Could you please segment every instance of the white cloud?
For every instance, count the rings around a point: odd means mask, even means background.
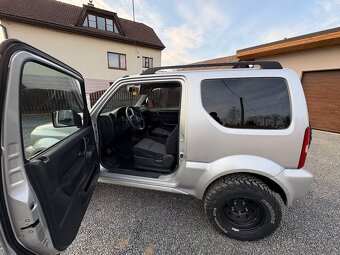
[[[176,25],[165,25],[163,18],[152,5],[145,1],[139,0],[135,0],[135,5],[136,21],[141,22],[153,28],[167,48],[162,53],[162,64],[164,65],[189,63],[198,60],[197,57],[190,55],[190,51],[203,46],[207,39],[213,36],[210,31],[219,31],[229,26],[229,20],[225,13],[220,10],[216,0],[208,1],[199,0],[182,2],[178,1],[174,1],[172,6],[177,12],[176,18],[184,21],[180,24]],[[121,0],[115,0],[112,4],[119,17],[132,19],[132,10],[131,1]]]
[[[111,10],[112,10],[112,7],[104,0],[94,0],[93,3],[97,7],[102,9]],[[56,0],[58,1],[67,3],[75,5],[80,6],[88,4],[90,2],[87,0]]]
[[[217,35],[223,30],[229,26],[229,21],[227,15],[221,11],[216,1],[206,1],[199,0],[192,2],[176,2],[175,7],[179,15],[185,22],[179,26],[175,26],[164,29],[161,35],[163,37],[167,47],[164,51],[162,63],[165,65],[170,64],[185,64],[198,61],[199,57],[190,55],[191,50],[202,47],[208,40]],[[213,29],[214,33],[210,33]]]
[[[311,14],[307,16],[303,16],[299,21],[295,21],[293,24],[288,22],[284,25],[280,26],[274,26],[269,29],[262,32],[258,38],[258,43],[266,43],[284,39],[305,34],[319,31],[338,26],[340,25],[340,0],[324,0],[316,2],[316,3]]]
[[[328,12],[334,10],[334,8],[339,8],[340,6],[340,0],[323,0],[318,2],[318,6],[320,6],[322,10]]]
[[[227,15],[220,9],[216,0],[174,1],[173,6],[178,13],[178,17],[184,21],[180,24],[171,26],[165,25],[161,16],[153,6],[145,1],[139,0],[135,0],[135,7],[136,21],[141,22],[153,28],[167,48],[162,53],[162,65],[190,63],[199,60],[197,57],[190,55],[190,51],[196,48],[203,46],[207,39],[229,26],[229,21]],[[131,1],[125,0],[94,0],[93,4],[97,7],[114,11],[122,18],[132,19],[132,5]],[[88,3],[88,0],[58,0],[80,6]],[[214,33],[209,34],[213,29]]]

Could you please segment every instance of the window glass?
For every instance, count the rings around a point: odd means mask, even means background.
[[[169,87],[167,88],[159,88],[153,89],[150,93],[148,97],[148,100],[152,100],[153,102],[153,109],[159,110],[160,109],[179,109],[180,103],[181,88],[179,87]]]
[[[83,26],[88,27],[88,18],[86,16],[83,24]]]
[[[24,67],[22,77],[20,91],[20,103],[21,121],[23,141],[26,159],[37,153],[50,147],[54,144],[63,139],[76,132],[79,128],[75,126],[69,126],[55,128],[52,123],[52,113],[56,111],[60,111],[60,118],[67,121],[74,116],[69,114],[72,110],[79,115],[81,120],[84,107],[80,84],[78,80],[52,69],[33,62],[27,62]]]
[[[219,123],[224,126],[234,128],[267,129],[286,129],[290,124],[291,119],[290,112],[290,101],[286,81],[281,78],[236,78],[234,79],[222,79],[204,80],[201,87],[202,103],[206,111]]]
[[[114,68],[119,68],[119,55],[114,53],[108,53],[109,61],[109,67]]]
[[[101,113],[110,112],[120,107],[135,106],[141,96],[140,94],[136,95],[132,95],[132,94],[129,90],[130,84],[129,86],[125,85],[120,88],[111,98],[107,103],[103,109]]]
[[[110,32],[119,33],[118,29],[116,25],[112,19],[108,18],[101,17],[94,15],[88,14],[85,18],[84,23],[83,21],[83,26],[86,27],[96,28],[100,30],[105,30]]]
[[[119,33],[118,28],[117,29],[116,24],[114,24],[114,33]]]
[[[147,57],[143,57],[143,68],[149,68],[149,62]]]
[[[101,17],[97,17],[97,19],[98,29],[103,30],[105,30],[105,19]]]
[[[126,67],[126,56],[124,55],[120,55],[120,67],[121,69],[125,69]]]
[[[113,32],[113,21],[110,19],[106,19],[106,30],[112,32]]]
[[[96,28],[97,27],[96,24],[96,16],[92,15],[89,14],[88,17],[89,23],[89,27]]]
[[[145,68],[149,68],[153,67],[153,58],[149,57],[143,57],[142,60],[142,67]]]
[[[122,69],[126,70],[126,55],[124,54],[108,52],[108,66],[109,68]]]

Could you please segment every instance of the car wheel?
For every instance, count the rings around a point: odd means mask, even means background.
[[[275,193],[261,180],[253,176],[245,174],[235,174],[223,177],[214,182],[208,189],[204,197],[204,206],[207,217],[215,228],[230,238],[247,241],[257,240],[266,237],[275,231],[279,225],[282,217],[281,201],[279,195]]]

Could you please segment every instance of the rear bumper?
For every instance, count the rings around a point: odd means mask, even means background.
[[[307,171],[303,169],[285,169],[276,176],[272,178],[272,180],[279,184],[283,189],[285,191],[287,199],[287,204],[288,206],[292,204],[292,203],[295,199],[300,198],[306,195],[310,188],[312,182],[313,176],[312,174]]]

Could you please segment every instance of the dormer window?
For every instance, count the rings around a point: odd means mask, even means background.
[[[115,33],[119,33],[119,32],[115,23],[113,19],[99,16],[91,14],[88,14],[85,18],[83,25],[85,27],[95,28],[101,30],[107,31]]]

